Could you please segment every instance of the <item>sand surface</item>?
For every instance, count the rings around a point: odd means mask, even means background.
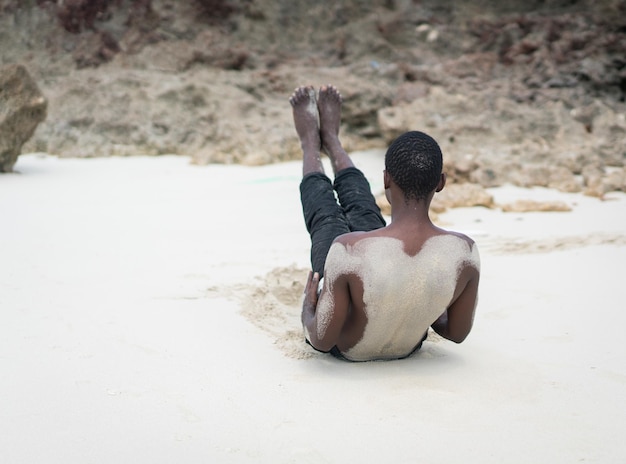
[[[473,236],[481,250],[482,272],[479,307],[473,332],[461,346],[430,336],[420,353],[399,362],[347,363],[311,351],[302,342],[298,308],[308,267],[308,240],[301,215],[298,193],[300,163],[293,162],[261,167],[227,166],[194,166],[182,157],[67,159],[35,154],[20,156],[14,174],[0,176],[0,242],[3,246],[0,270],[0,453],[2,463],[112,463],[229,462],[306,463],[375,462],[483,463],[578,462],[620,463],[626,461],[626,348],[623,342],[626,246],[626,194],[612,193],[604,200],[543,189],[499,188],[489,190],[500,204],[520,199],[561,200],[572,206],[572,212],[510,213],[482,208],[456,209],[440,215],[441,224]],[[382,189],[382,162],[378,151],[354,155],[376,191]]]

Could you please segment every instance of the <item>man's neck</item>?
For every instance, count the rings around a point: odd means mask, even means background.
[[[393,223],[413,223],[417,225],[422,224],[432,224],[429,215],[429,209],[430,203],[429,199],[416,201],[416,200],[405,201],[403,198],[398,201],[394,201],[392,204],[391,218]]]

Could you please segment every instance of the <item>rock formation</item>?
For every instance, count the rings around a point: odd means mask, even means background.
[[[21,152],[23,144],[30,139],[38,125],[46,118],[47,104],[46,100],[24,66],[18,65],[8,65],[0,69],[0,172],[11,172],[16,161]]]
[[[463,3],[450,0],[350,0],[345,2],[296,0],[194,0],[186,3],[169,0],[40,0],[34,1],[0,0],[0,63],[25,63],[49,99],[50,115],[23,149],[63,156],[90,156],[180,154],[199,164],[222,163],[259,164],[298,159],[301,155],[287,100],[295,85],[336,83],[344,96],[342,140],[349,151],[384,147],[403,130],[423,130],[436,138],[442,147],[451,182],[466,182],[492,187],[508,183],[524,186],[539,185],[600,196],[614,189],[624,190],[626,162],[626,0],[469,0]]]

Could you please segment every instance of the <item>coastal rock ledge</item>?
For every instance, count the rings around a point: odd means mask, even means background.
[[[12,172],[23,145],[30,139],[38,125],[45,120],[47,113],[47,101],[23,65],[6,65],[0,68],[0,172]]]

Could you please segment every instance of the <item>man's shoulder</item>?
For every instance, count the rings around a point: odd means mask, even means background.
[[[475,241],[470,237],[460,232],[454,231],[445,230],[441,229],[443,233],[441,235],[455,237],[464,241],[472,248],[475,246]]]
[[[346,258],[364,259],[362,258],[378,259],[388,251],[394,249],[403,250],[403,241],[395,237],[383,233],[379,230],[367,231],[368,232],[360,231],[347,233],[339,236],[335,239],[328,254],[345,254]]]
[[[334,243],[339,243],[345,246],[352,246],[361,241],[369,238],[376,237],[380,236],[380,230],[374,230],[369,232],[363,231],[356,231],[343,234],[335,238]]]
[[[454,231],[442,231],[442,233],[434,237],[439,237],[436,241],[438,245],[432,245],[448,249],[451,255],[456,254],[451,250],[456,249],[457,258],[463,262],[468,266],[480,270],[480,257],[476,243],[472,238],[462,233]]]

